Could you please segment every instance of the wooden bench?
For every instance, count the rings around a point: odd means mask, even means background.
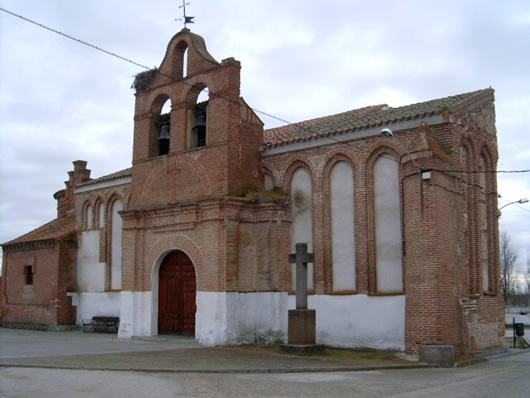
[[[90,319],[86,319],[82,320],[83,332],[108,332],[106,333],[118,332],[119,324],[119,317],[103,316],[95,316]]]

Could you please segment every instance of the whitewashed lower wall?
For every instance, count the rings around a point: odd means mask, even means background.
[[[83,319],[90,319],[94,316],[120,316],[120,292],[107,292],[103,293],[95,292],[80,292],[76,293],[68,293],[73,299],[73,305],[77,307],[76,323],[80,325]]]
[[[120,302],[120,325],[118,335],[119,338],[130,338],[134,336],[149,336],[157,334],[152,327],[152,319],[156,314],[153,307],[152,292],[144,292],[122,291]]]
[[[405,309],[406,295],[386,296],[370,296],[358,294],[359,295],[312,295],[308,297],[308,307],[316,310],[317,337],[317,343],[333,346],[354,348],[361,347],[379,349],[392,349],[404,351],[405,347]],[[289,296],[289,310],[295,307],[295,296]]]
[[[317,343],[341,347],[364,347],[368,348],[405,350],[405,296],[329,295],[313,295],[308,298],[309,308],[316,310],[317,324]],[[197,309],[196,338],[205,345],[241,344],[248,343],[272,343],[280,341],[287,342],[288,309],[295,309],[295,296],[289,296],[285,293],[230,293],[198,292],[197,297]]]
[[[196,299],[197,308],[195,337],[201,344],[209,346],[232,344],[268,344],[287,341],[288,319],[288,309],[295,309],[295,296],[277,292],[250,293],[198,292]],[[308,299],[309,308],[316,310],[317,324],[317,343],[340,347],[363,347],[367,348],[405,350],[405,296],[329,295],[311,295]],[[123,291],[119,293],[78,293],[78,321],[97,315],[120,316],[119,338],[156,335],[157,303],[151,292],[137,292]]]
[[[269,292],[255,293],[197,292],[196,337],[201,344],[210,346],[217,345],[232,344],[261,343],[266,344],[281,341],[286,341],[287,331],[287,293]]]

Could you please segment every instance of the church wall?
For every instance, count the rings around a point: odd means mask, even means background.
[[[186,205],[144,212],[131,211],[124,213],[124,251],[123,274],[124,290],[147,291],[152,290],[153,276],[165,255],[172,250],[182,250],[192,259],[196,269],[198,291],[225,291],[229,290],[248,291],[277,290],[285,288],[285,273],[280,269],[287,266],[286,232],[290,224],[290,218],[282,205],[271,204],[262,206],[228,201],[213,201],[192,205]],[[275,263],[280,257],[279,252],[283,258],[279,265]],[[265,253],[268,257],[256,257],[261,253]],[[128,245],[127,242],[139,242],[135,245]],[[142,225],[141,229],[137,228],[138,222]],[[267,276],[261,278],[263,272]]]
[[[121,275],[123,242],[121,238],[122,234],[122,221],[119,212],[122,208],[126,208],[130,194],[130,177],[125,176],[117,179],[87,186],[76,189],[76,227],[78,231],[77,271],[78,277],[77,292],[103,292],[111,290],[119,291],[121,287]]]
[[[110,230],[111,236],[111,252],[110,256],[111,260],[111,287],[110,285],[111,290],[120,290],[122,285],[122,249],[122,220],[119,212],[123,210],[123,204],[118,198],[112,202],[111,217],[111,226]]]
[[[46,241],[33,244],[20,244],[15,247],[4,247],[4,282],[2,320],[4,324],[25,324],[46,327],[58,324],[56,304],[66,298],[59,295],[59,262],[60,258],[59,245],[56,241]],[[32,267],[33,280],[31,284],[26,284],[25,267]]]
[[[356,283],[355,232],[355,207],[352,199],[354,196],[354,181],[353,168],[344,160],[337,162],[333,167],[330,176],[330,191],[331,253],[332,265],[332,289],[335,291],[355,291],[357,287]]]
[[[157,334],[158,294],[158,269],[165,255],[174,250],[182,250],[189,256],[195,266],[197,279],[197,299],[196,338],[211,344],[238,340],[242,341],[260,334],[249,330],[266,330],[270,336],[277,336],[281,328],[274,326],[266,327],[267,323],[273,326],[279,304],[275,298],[281,290],[287,290],[291,282],[287,257],[289,250],[287,237],[291,219],[283,205],[270,203],[261,205],[234,201],[213,201],[144,212],[131,211],[124,213],[124,289],[122,293],[121,316],[123,325],[120,329],[120,337],[140,333]],[[271,311],[271,315],[265,318],[260,315],[260,311]],[[134,249],[128,242],[138,242]],[[143,225],[142,229],[135,228],[139,224]],[[266,301],[258,301],[258,296]]]
[[[353,348],[362,348],[405,350],[405,313],[406,299],[405,295],[387,296],[370,296],[362,294],[356,295],[309,295],[308,300],[308,307],[316,310],[316,336],[318,344],[328,344],[333,346]],[[290,308],[294,308],[295,296],[289,296]]]
[[[153,307],[153,296],[152,292],[141,292],[121,291],[119,299],[119,307],[120,325],[118,335],[119,338],[130,338],[133,336],[151,336],[157,334],[157,322],[156,311]]]
[[[106,284],[106,264],[99,262],[100,254],[100,239],[101,231],[95,230],[93,231],[81,231],[78,235],[78,258],[77,289],[78,292],[104,292]]]
[[[270,344],[287,341],[287,314],[289,309],[295,307],[295,297],[284,292],[239,293],[233,292],[197,292],[197,318],[196,337],[203,345],[244,344]],[[308,299],[310,308],[317,309],[317,339],[319,343],[351,348],[363,347],[367,348],[405,350],[404,333],[405,296],[370,297],[365,295],[310,295]]]
[[[69,295],[72,296],[72,304],[77,308],[76,320],[76,324],[81,324],[83,319],[90,319],[94,316],[120,316],[120,292],[77,292]]]
[[[501,296],[498,290],[482,294],[471,304],[462,304],[469,293],[461,291],[463,286],[469,287],[468,281],[474,278],[481,286],[483,278],[482,266],[469,264],[466,251],[476,245],[485,245],[480,239],[481,235],[467,233],[466,206],[462,206],[461,176],[440,172],[433,172],[432,177],[420,183],[418,172],[402,147],[413,149],[419,129],[399,131],[400,146],[391,140],[382,140],[379,135],[363,143],[365,149],[359,149],[360,144],[353,142],[352,146],[333,144],[263,157],[263,164],[275,186],[283,187],[289,193],[293,171],[300,163],[308,166],[312,177],[313,233],[315,260],[314,276],[315,296],[334,298],[337,294],[333,289],[333,238],[337,236],[329,219],[332,211],[329,171],[336,158],[340,157],[353,164],[355,180],[354,206],[355,222],[356,293],[375,298],[382,297],[392,300],[392,294],[404,290],[395,300],[406,300],[406,313],[402,312],[405,334],[401,344],[411,353],[417,352],[422,343],[454,344],[458,353],[499,345],[498,337],[503,327],[499,320]],[[398,208],[403,206],[404,254],[401,275],[394,278],[403,288],[381,289],[377,264],[381,254],[375,243],[378,239],[376,219],[377,208],[374,204],[374,161],[384,153],[393,155],[401,164],[397,178]],[[419,152],[413,155],[420,166],[440,170],[458,168],[451,157],[459,157],[461,142],[459,123],[431,126],[432,133],[445,152]],[[490,103],[486,103],[472,117],[477,125],[482,126],[483,141],[496,145]],[[489,258],[496,258],[495,230],[489,232],[488,251]],[[401,258],[401,226],[398,218],[397,237],[394,227],[393,239],[399,247],[396,251]],[[495,262],[488,262],[490,274],[499,275]],[[386,222],[378,228],[385,234],[389,233]],[[341,319],[337,317],[334,322],[340,323]]]
[[[204,147],[189,150],[184,153],[172,154],[155,158],[135,164],[133,172],[133,180],[132,189],[134,193],[131,204],[131,208],[166,206],[172,204],[196,201],[228,194],[226,188],[228,184],[225,172],[227,165],[227,151],[223,146],[208,146],[208,150]]]
[[[210,346],[225,344],[273,344],[286,340],[287,330],[287,293],[275,292],[245,293],[227,292],[197,292],[197,308],[198,306],[196,329],[196,337],[202,344]]]

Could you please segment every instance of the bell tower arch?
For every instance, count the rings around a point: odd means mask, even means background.
[[[262,144],[263,124],[248,107],[240,95],[240,63],[232,58],[218,62],[208,52],[203,38],[184,28],[169,41],[165,56],[159,68],[141,73],[135,79],[136,97],[134,125],[133,172],[131,208],[167,206],[177,203],[203,200],[238,194],[251,187],[261,187],[263,182],[259,161],[258,151]],[[169,113],[162,112],[163,106],[169,101],[171,105]]]

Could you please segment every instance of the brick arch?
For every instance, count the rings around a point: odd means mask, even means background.
[[[176,98],[175,94],[171,88],[167,86],[165,86],[157,89],[152,92],[146,102],[146,106],[148,106],[149,111],[154,115],[159,115],[163,107],[167,100],[170,100],[172,106],[176,105]]]
[[[462,173],[462,190],[466,205],[465,209],[467,216],[467,238],[466,245],[468,273],[467,277],[468,291],[470,295],[475,295],[480,291],[478,280],[478,262],[479,252],[477,243],[478,239],[478,227],[477,208],[474,204],[477,200],[477,174],[473,173]],[[466,152],[465,158],[460,157],[460,163],[462,170],[467,171],[476,170],[478,166],[477,148],[472,136],[467,135],[462,137],[461,142],[461,148],[464,148]]]
[[[479,150],[480,156],[481,156],[486,160],[489,167],[490,168],[491,168],[498,158],[498,156],[497,149],[484,142],[480,147],[480,152]]]
[[[367,229],[366,231],[367,251],[368,291],[372,293],[377,292],[376,248],[376,239],[375,226],[376,220],[375,215],[374,168],[375,162],[383,156],[388,155],[392,156],[398,164],[399,179],[402,180],[402,168],[399,160],[402,149],[396,143],[388,142],[382,143],[380,142],[372,146],[370,153],[366,159],[365,170],[366,212],[366,221]],[[401,184],[399,184],[399,193],[401,213],[399,217],[403,218],[403,214],[402,210],[403,204],[403,197]],[[403,239],[403,220],[401,222],[401,239]],[[405,275],[405,265],[403,261],[403,275]],[[405,280],[403,286],[405,289]]]
[[[165,236],[156,241],[149,251],[146,257],[146,263],[151,269],[151,286],[154,296],[158,289],[158,274],[160,266],[166,255],[172,251],[177,250],[183,251],[190,258],[194,265],[197,279],[197,290],[199,291],[202,286],[202,281],[204,276],[202,271],[203,267],[203,256],[200,250],[193,240],[183,234],[175,234],[177,235]]]
[[[290,163],[285,169],[285,173],[283,175],[283,181],[280,182],[283,187],[286,194],[288,197],[290,194],[291,182],[293,174],[295,173],[298,168],[305,168],[309,173],[311,177],[311,182],[313,189],[313,193],[315,192],[316,182],[317,179],[315,169],[311,164],[310,159],[298,155],[289,159]]]
[[[195,104],[198,96],[202,90],[206,88],[208,91],[209,95],[213,95],[212,93],[216,92],[216,87],[215,83],[210,76],[204,74],[200,74],[191,78],[187,81],[186,88],[181,90],[179,95],[178,102],[184,102],[192,104]]]
[[[333,263],[333,247],[334,237],[332,231],[332,209],[331,174],[334,168],[338,163],[343,162],[347,163],[351,168],[354,180],[352,198],[354,209],[354,220],[352,220],[354,228],[354,236],[359,235],[360,231],[355,231],[360,223],[354,222],[359,216],[357,213],[358,206],[357,193],[359,191],[358,184],[358,171],[355,166],[355,159],[354,154],[349,151],[340,148],[330,152],[327,156],[324,165],[322,175],[322,192],[324,197],[323,208],[324,239],[323,240],[324,251],[323,255],[324,263],[324,282],[326,291],[330,292],[334,290],[333,281],[333,274],[335,271]],[[355,241],[354,249],[356,257],[355,265],[356,281],[356,285],[359,286],[358,277],[359,272],[357,271],[359,260],[358,248],[359,244]]]
[[[400,160],[406,154],[400,146],[396,143],[391,141],[392,142],[379,143],[372,146],[369,151],[370,153],[366,159],[366,172],[370,174],[373,170],[373,166],[377,159],[381,156],[388,154],[394,157],[401,167]]]
[[[272,178],[274,187],[278,187],[279,185],[277,179],[278,181],[278,175],[277,171],[272,165],[268,165],[266,166],[262,165],[262,172],[264,176],[267,175],[271,177]]]
[[[498,196],[495,173],[491,172],[496,170],[495,166],[497,158],[496,155],[496,150],[491,147],[487,143],[483,143],[480,148],[479,161],[479,165],[483,161],[486,173],[484,175],[485,189],[486,190],[484,199],[486,203],[487,239],[488,264],[489,286],[489,291],[497,293],[499,289],[499,279],[495,276],[500,274],[500,258],[499,247],[497,211],[498,205],[497,198]]]
[[[82,222],[81,229],[84,230],[88,230],[88,224],[89,226],[88,219],[88,208],[90,207],[94,208],[92,203],[90,199],[86,199],[82,206]],[[93,217],[94,211],[92,211],[92,219]]]
[[[191,155],[182,160],[173,159],[168,162],[163,164],[158,167],[154,167],[150,172],[142,188],[141,201],[149,201],[151,196],[156,192],[158,194],[159,204],[166,205],[176,200],[172,191],[164,193],[160,186],[163,183],[167,188],[166,179],[160,177],[165,173],[169,174],[178,172],[179,173],[183,170],[190,173],[187,186],[189,190],[185,192],[181,189],[179,196],[181,200],[192,200],[203,199],[211,194],[212,188],[209,176],[202,163]],[[193,184],[194,180],[200,182],[200,193],[195,189],[199,184]]]
[[[172,75],[179,79],[184,78],[186,75],[185,71],[187,71],[187,65],[184,65],[186,51],[189,49],[189,45],[187,41],[183,39],[179,41],[174,43],[173,47],[169,53],[171,58],[169,62]]]
[[[104,224],[106,224],[106,220],[107,210],[105,203],[105,201],[101,196],[97,196],[94,202],[94,225],[96,229],[100,229],[103,228],[103,225],[100,225],[100,221],[101,217],[100,212],[101,205],[103,205],[104,209],[103,208],[104,215],[103,213]]]
[[[112,208],[114,204],[119,199],[124,207],[124,211],[126,209],[124,203],[124,201],[121,195],[117,192],[112,191],[108,198],[106,202],[106,214],[111,214]]]
[[[356,167],[356,162],[353,154],[348,151],[342,149],[338,149],[333,151],[327,155],[325,160],[322,174],[323,186],[325,187],[329,185],[329,180],[331,172],[334,166],[338,163],[342,161],[346,162],[351,166],[353,170],[355,176],[359,171]]]

